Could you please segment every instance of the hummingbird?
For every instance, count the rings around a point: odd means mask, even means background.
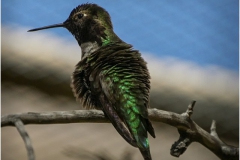
[[[75,69],[71,77],[71,87],[75,97],[82,105],[85,109],[95,109],[102,110],[104,114],[110,121],[120,135],[132,146],[139,148],[144,160],[152,160],[150,152],[148,133],[155,138],[155,133],[151,123],[148,117],[149,98],[150,86],[150,75],[145,61],[141,56],[138,50],[133,49],[132,45],[126,43],[115,34],[109,13],[103,8],[96,4],[86,3],[87,4],[82,4],[73,9],[66,21],[62,23],[42,27],[29,30],[29,32],[52,28],[61,27],[66,28],[75,38],[81,48],[81,60],[75,67]]]

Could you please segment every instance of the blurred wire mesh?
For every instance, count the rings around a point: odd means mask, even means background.
[[[81,56],[79,47],[76,43],[72,43],[60,37],[42,32],[31,34],[27,33],[28,28],[18,26],[2,25],[2,34],[2,115],[6,114],[33,111],[69,110],[82,109],[80,105],[76,103],[70,88],[70,77],[75,65],[79,61]],[[189,104],[193,99],[197,101],[192,118],[204,129],[209,130],[213,118],[217,121],[217,130],[221,138],[228,143],[233,145],[238,146],[239,136],[239,94],[238,73],[226,68],[215,66],[201,66],[192,62],[182,60],[175,58],[164,58],[160,59],[146,53],[142,53],[147,62],[151,75],[151,108],[158,108],[164,110],[180,113],[184,112]],[[33,143],[37,159],[128,159],[140,159],[141,155],[138,151],[127,144],[118,134],[110,124],[68,124],[64,125],[32,125],[26,126]],[[154,123],[157,139],[150,138],[150,142],[153,159],[165,159],[170,160],[175,158],[170,156],[170,148],[173,142],[178,139],[178,134],[176,129],[163,124],[158,124]],[[23,143],[15,128],[10,127],[2,128],[2,159],[6,160],[17,159],[26,159],[27,154]],[[215,155],[199,144],[194,143],[189,148],[179,159],[218,159]]]

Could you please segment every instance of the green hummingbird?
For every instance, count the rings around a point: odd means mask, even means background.
[[[99,109],[103,111],[105,115],[110,121],[121,136],[131,145],[138,148],[145,160],[151,160],[151,157],[149,143],[147,132],[149,132],[151,136],[155,138],[155,133],[151,123],[148,118],[149,95],[150,85],[150,76],[145,62],[138,50],[134,50],[131,45],[124,42],[113,32],[113,27],[109,13],[101,7],[95,4],[88,3],[80,5],[73,9],[66,21],[62,23],[29,30],[30,31],[34,31],[51,28],[63,27],[72,33],[81,48],[82,53],[81,60],[76,66],[75,70],[72,75],[72,79],[71,86],[75,97],[86,109]]]

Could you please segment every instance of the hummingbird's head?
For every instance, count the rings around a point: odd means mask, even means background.
[[[96,41],[97,43],[101,44],[106,40],[108,39],[108,32],[112,30],[113,30],[112,24],[111,21],[110,16],[106,10],[102,8],[95,4],[84,4],[80,5],[74,9],[73,9],[68,18],[64,23],[65,27],[74,35],[78,42],[82,43],[87,42],[92,42]]]
[[[74,9],[73,9],[68,18],[65,22],[61,23],[34,29],[28,31],[34,31],[51,28],[59,27],[63,27],[69,30],[74,36],[80,45],[86,42],[92,42],[92,43],[96,42],[100,46],[107,44],[112,41],[120,41],[120,40],[115,34],[113,31],[113,27],[112,25],[110,16],[106,10],[99,6],[95,4],[94,4],[86,3],[88,4],[83,4],[78,6]]]

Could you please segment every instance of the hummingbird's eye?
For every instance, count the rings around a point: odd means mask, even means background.
[[[79,14],[77,15],[78,19],[80,19],[85,15],[81,14]]]

